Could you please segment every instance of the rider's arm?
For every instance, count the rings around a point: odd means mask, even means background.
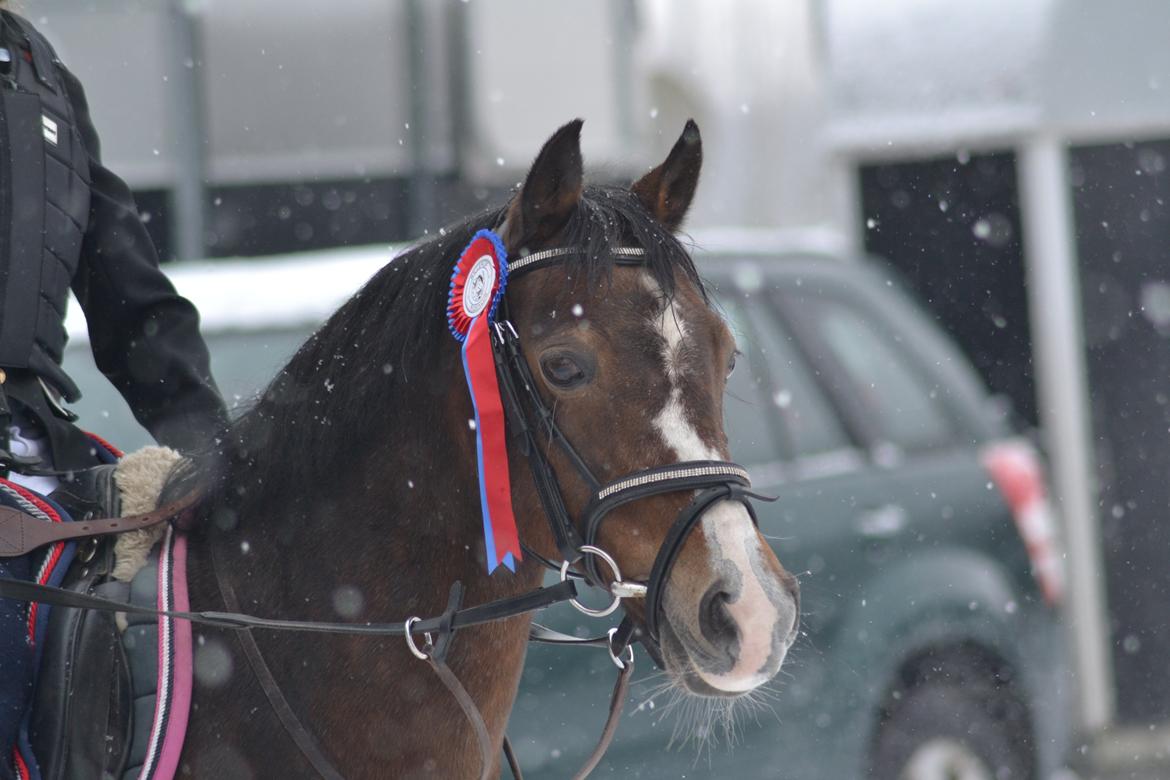
[[[158,442],[186,452],[201,446],[222,430],[228,415],[211,375],[207,348],[198,330],[199,316],[192,303],[179,295],[159,267],[158,255],[140,218],[127,184],[101,164],[99,141],[80,82],[61,66],[79,129],[90,158],[91,205],[78,268],[71,286],[85,311],[95,363],[127,401],[137,419]]]

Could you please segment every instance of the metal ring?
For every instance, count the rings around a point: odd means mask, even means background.
[[[405,622],[405,636],[410,652],[417,658],[421,660],[428,660],[430,655],[418,648],[413,638],[411,631],[411,626],[417,622],[421,622],[421,618],[417,616],[409,617]],[[430,632],[424,632],[424,637],[426,642],[426,646],[429,650],[433,645],[433,640]]]
[[[615,611],[621,603],[621,597],[615,595],[612,602],[603,609],[592,609],[582,604],[575,598],[570,600],[570,604],[584,614],[594,617],[602,617],[607,616]],[[590,553],[596,555],[609,565],[615,577],[614,582],[620,582],[622,578],[620,570],[616,562],[608,553],[597,547],[590,545],[582,545],[578,550],[583,553]],[[570,562],[566,560],[561,563],[560,578],[562,582],[567,579]]]
[[[634,652],[633,647],[630,643],[625,646],[628,656],[628,660],[624,661],[613,652],[613,638],[617,631],[617,627],[611,627],[607,633],[609,640],[607,647],[610,657],[612,661],[618,669],[624,671],[628,665],[634,664]]]

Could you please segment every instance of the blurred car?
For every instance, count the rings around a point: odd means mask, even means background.
[[[1063,586],[1054,525],[1038,454],[1008,424],[964,357],[905,294],[889,268],[874,260],[852,262],[829,256],[705,252],[697,255],[744,352],[728,386],[725,411],[732,458],[749,468],[756,489],[780,497],[773,504],[756,504],[761,529],[788,570],[801,574],[803,636],[768,691],[743,702],[681,700],[658,675],[637,684],[621,729],[597,775],[627,778],[718,778],[968,780],[1046,777],[1061,765],[1068,742],[1068,679],[1063,656],[1059,606]],[[578,649],[532,647],[509,729],[528,778],[567,777],[595,740],[609,700],[610,660]],[[540,621],[570,634],[598,630],[585,618],[567,609]],[[648,656],[638,654],[639,668],[652,669]]]
[[[761,529],[786,567],[801,576],[803,633],[776,682],[737,702],[681,698],[639,650],[638,676],[617,736],[596,776],[635,778],[719,778],[969,780],[1046,777],[1060,765],[1069,742],[1068,685],[1060,628],[1061,568],[1040,458],[1009,425],[962,355],[904,293],[889,269],[874,260],[852,261],[815,251],[764,252],[744,247],[695,253],[744,354],[729,382],[725,412],[733,459],[748,467],[757,490],[779,496],[778,502],[757,505]],[[348,271],[325,274],[309,260],[230,265],[177,272],[177,284],[202,308],[216,375],[228,397],[248,397],[273,374],[322,317],[390,255],[343,254]],[[558,778],[570,775],[593,747],[604,719],[614,669],[604,651],[533,646],[508,730],[528,778]],[[89,394],[76,408],[97,432],[128,448],[147,441],[77,346],[67,356],[67,367]],[[565,606],[540,616],[540,622],[568,633],[591,636],[607,628]],[[267,315],[229,296],[273,287],[252,273],[284,280]],[[330,291],[295,280],[330,278]],[[299,315],[295,299],[316,293]]]

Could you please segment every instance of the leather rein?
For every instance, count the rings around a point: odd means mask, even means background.
[[[174,612],[159,611],[63,589],[0,577],[0,597],[74,608],[177,618],[204,625],[236,630],[251,668],[283,727],[319,775],[330,780],[342,778],[293,711],[270,672],[251,632],[255,629],[376,636],[403,636],[412,655],[427,662],[460,706],[476,734],[481,760],[481,778],[488,779],[494,767],[491,741],[481,713],[445,661],[454,631],[544,609],[566,601],[592,618],[609,615],[627,599],[644,599],[644,630],[627,615],[605,635],[581,639],[532,623],[528,639],[545,644],[605,647],[619,672],[603,732],[594,751],[573,778],[585,778],[600,761],[615,733],[634,665],[632,642],[640,641],[660,667],[663,663],[658,639],[663,588],[686,539],[708,508],[725,499],[742,503],[756,524],[751,499],[776,500],[751,492],[748,471],[728,461],[686,461],[640,470],[603,485],[558,426],[553,413],[544,402],[525,359],[518,334],[509,320],[506,295],[490,338],[510,436],[517,438],[527,461],[562,562],[558,565],[524,544],[524,553],[560,574],[560,583],[473,607],[461,608],[463,585],[453,583],[445,612],[427,619],[414,616],[397,623],[346,623],[269,619],[241,613],[234,590],[223,575],[212,545],[212,568],[227,611]],[[695,498],[681,511],[661,544],[647,581],[625,581],[614,558],[596,544],[604,518],[618,507],[648,496],[692,490]],[[169,521],[181,529],[189,525],[200,497],[194,492],[152,512],[134,516],[49,524],[13,509],[0,506],[0,557],[20,556],[49,543],[132,531]],[[578,521],[570,516],[554,469],[541,442],[555,442],[593,495]],[[508,263],[509,278],[552,265],[564,257],[584,253],[583,249],[565,246],[534,253]],[[576,578],[609,591],[613,601],[604,609],[589,609],[577,600]],[[644,266],[644,249],[620,246],[612,250],[618,266]],[[503,748],[514,777],[522,777],[507,736]],[[9,464],[17,472],[31,464]]]

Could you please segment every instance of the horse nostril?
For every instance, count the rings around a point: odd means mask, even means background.
[[[738,627],[727,606],[733,599],[733,595],[724,589],[724,583],[720,581],[711,586],[704,595],[700,603],[699,626],[704,639],[715,649],[732,657],[736,654],[739,641]]]

